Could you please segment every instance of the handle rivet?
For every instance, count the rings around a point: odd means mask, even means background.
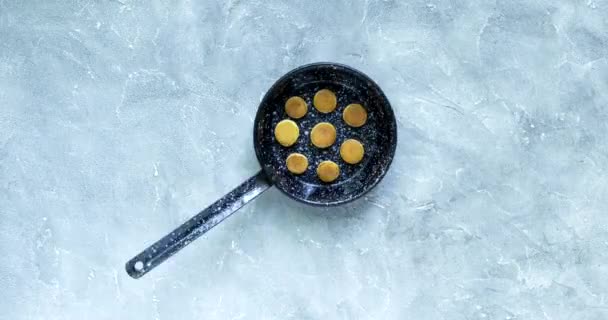
[[[143,270],[144,265],[142,261],[137,261],[134,265],[134,269],[137,271],[139,271]]]

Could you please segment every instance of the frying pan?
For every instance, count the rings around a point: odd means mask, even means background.
[[[126,263],[126,272],[135,279],[144,275],[272,186],[276,187],[289,197],[307,204],[322,206],[340,205],[359,198],[379,183],[391,164],[397,144],[397,133],[395,116],[388,100],[378,85],[363,73],[345,65],[333,63],[314,63],[294,69],[279,79],[264,96],[258,109],[254,124],[253,141],[256,155],[262,170],[189,220]],[[300,129],[300,135],[295,145],[283,148],[275,139],[274,128],[278,122],[288,118],[284,108],[286,100],[293,96],[300,96],[307,102],[308,112],[303,118],[295,120]],[[326,149],[319,149],[311,145],[309,134],[314,125],[320,122],[329,122],[335,126],[337,133],[336,143]],[[355,165],[346,164],[340,157],[339,149],[342,142],[351,138],[361,141],[365,148],[364,160]],[[369,112],[366,124],[358,128],[352,128],[343,122],[342,113],[347,105],[358,102]],[[337,98],[337,110],[327,114],[318,112],[312,102],[314,94],[321,89],[328,89],[334,92]],[[323,183],[316,175],[316,166],[323,160],[331,160],[340,166],[340,174],[337,180],[331,183]],[[309,159],[309,169],[301,175],[294,175],[287,170],[285,160],[292,152],[301,153]]]

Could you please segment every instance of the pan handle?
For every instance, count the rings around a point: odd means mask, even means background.
[[[125,266],[127,273],[134,278],[139,278],[144,275],[197,238],[211,229],[233,213],[265,191],[271,186],[271,182],[267,178],[262,170],[226,195],[193,217],[173,231],[127,262]]]

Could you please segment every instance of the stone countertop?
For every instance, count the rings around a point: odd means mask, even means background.
[[[506,319],[607,319],[608,313],[608,1],[574,1],[232,1],[32,1],[0,0],[0,253],[0,309],[5,319]],[[128,259],[259,170],[252,144],[253,118],[262,95],[278,77],[301,64],[329,60],[359,68],[379,83],[393,105],[398,120],[399,142],[393,166],[381,184],[363,199],[341,207],[322,209],[295,203],[276,190],[269,191],[139,281],[129,278],[122,267]]]

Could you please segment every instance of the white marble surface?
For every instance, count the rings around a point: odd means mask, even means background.
[[[36,1],[0,0],[0,315],[0,319],[501,319],[608,319],[608,1],[593,0],[567,1],[277,1]],[[395,163],[384,181],[366,199],[327,211],[295,203],[274,189],[142,279],[133,281],[122,269],[125,261],[258,170],[251,142],[252,119],[261,96],[279,76],[298,65],[317,61],[338,61],[365,71],[383,87],[399,118],[399,144]]]

